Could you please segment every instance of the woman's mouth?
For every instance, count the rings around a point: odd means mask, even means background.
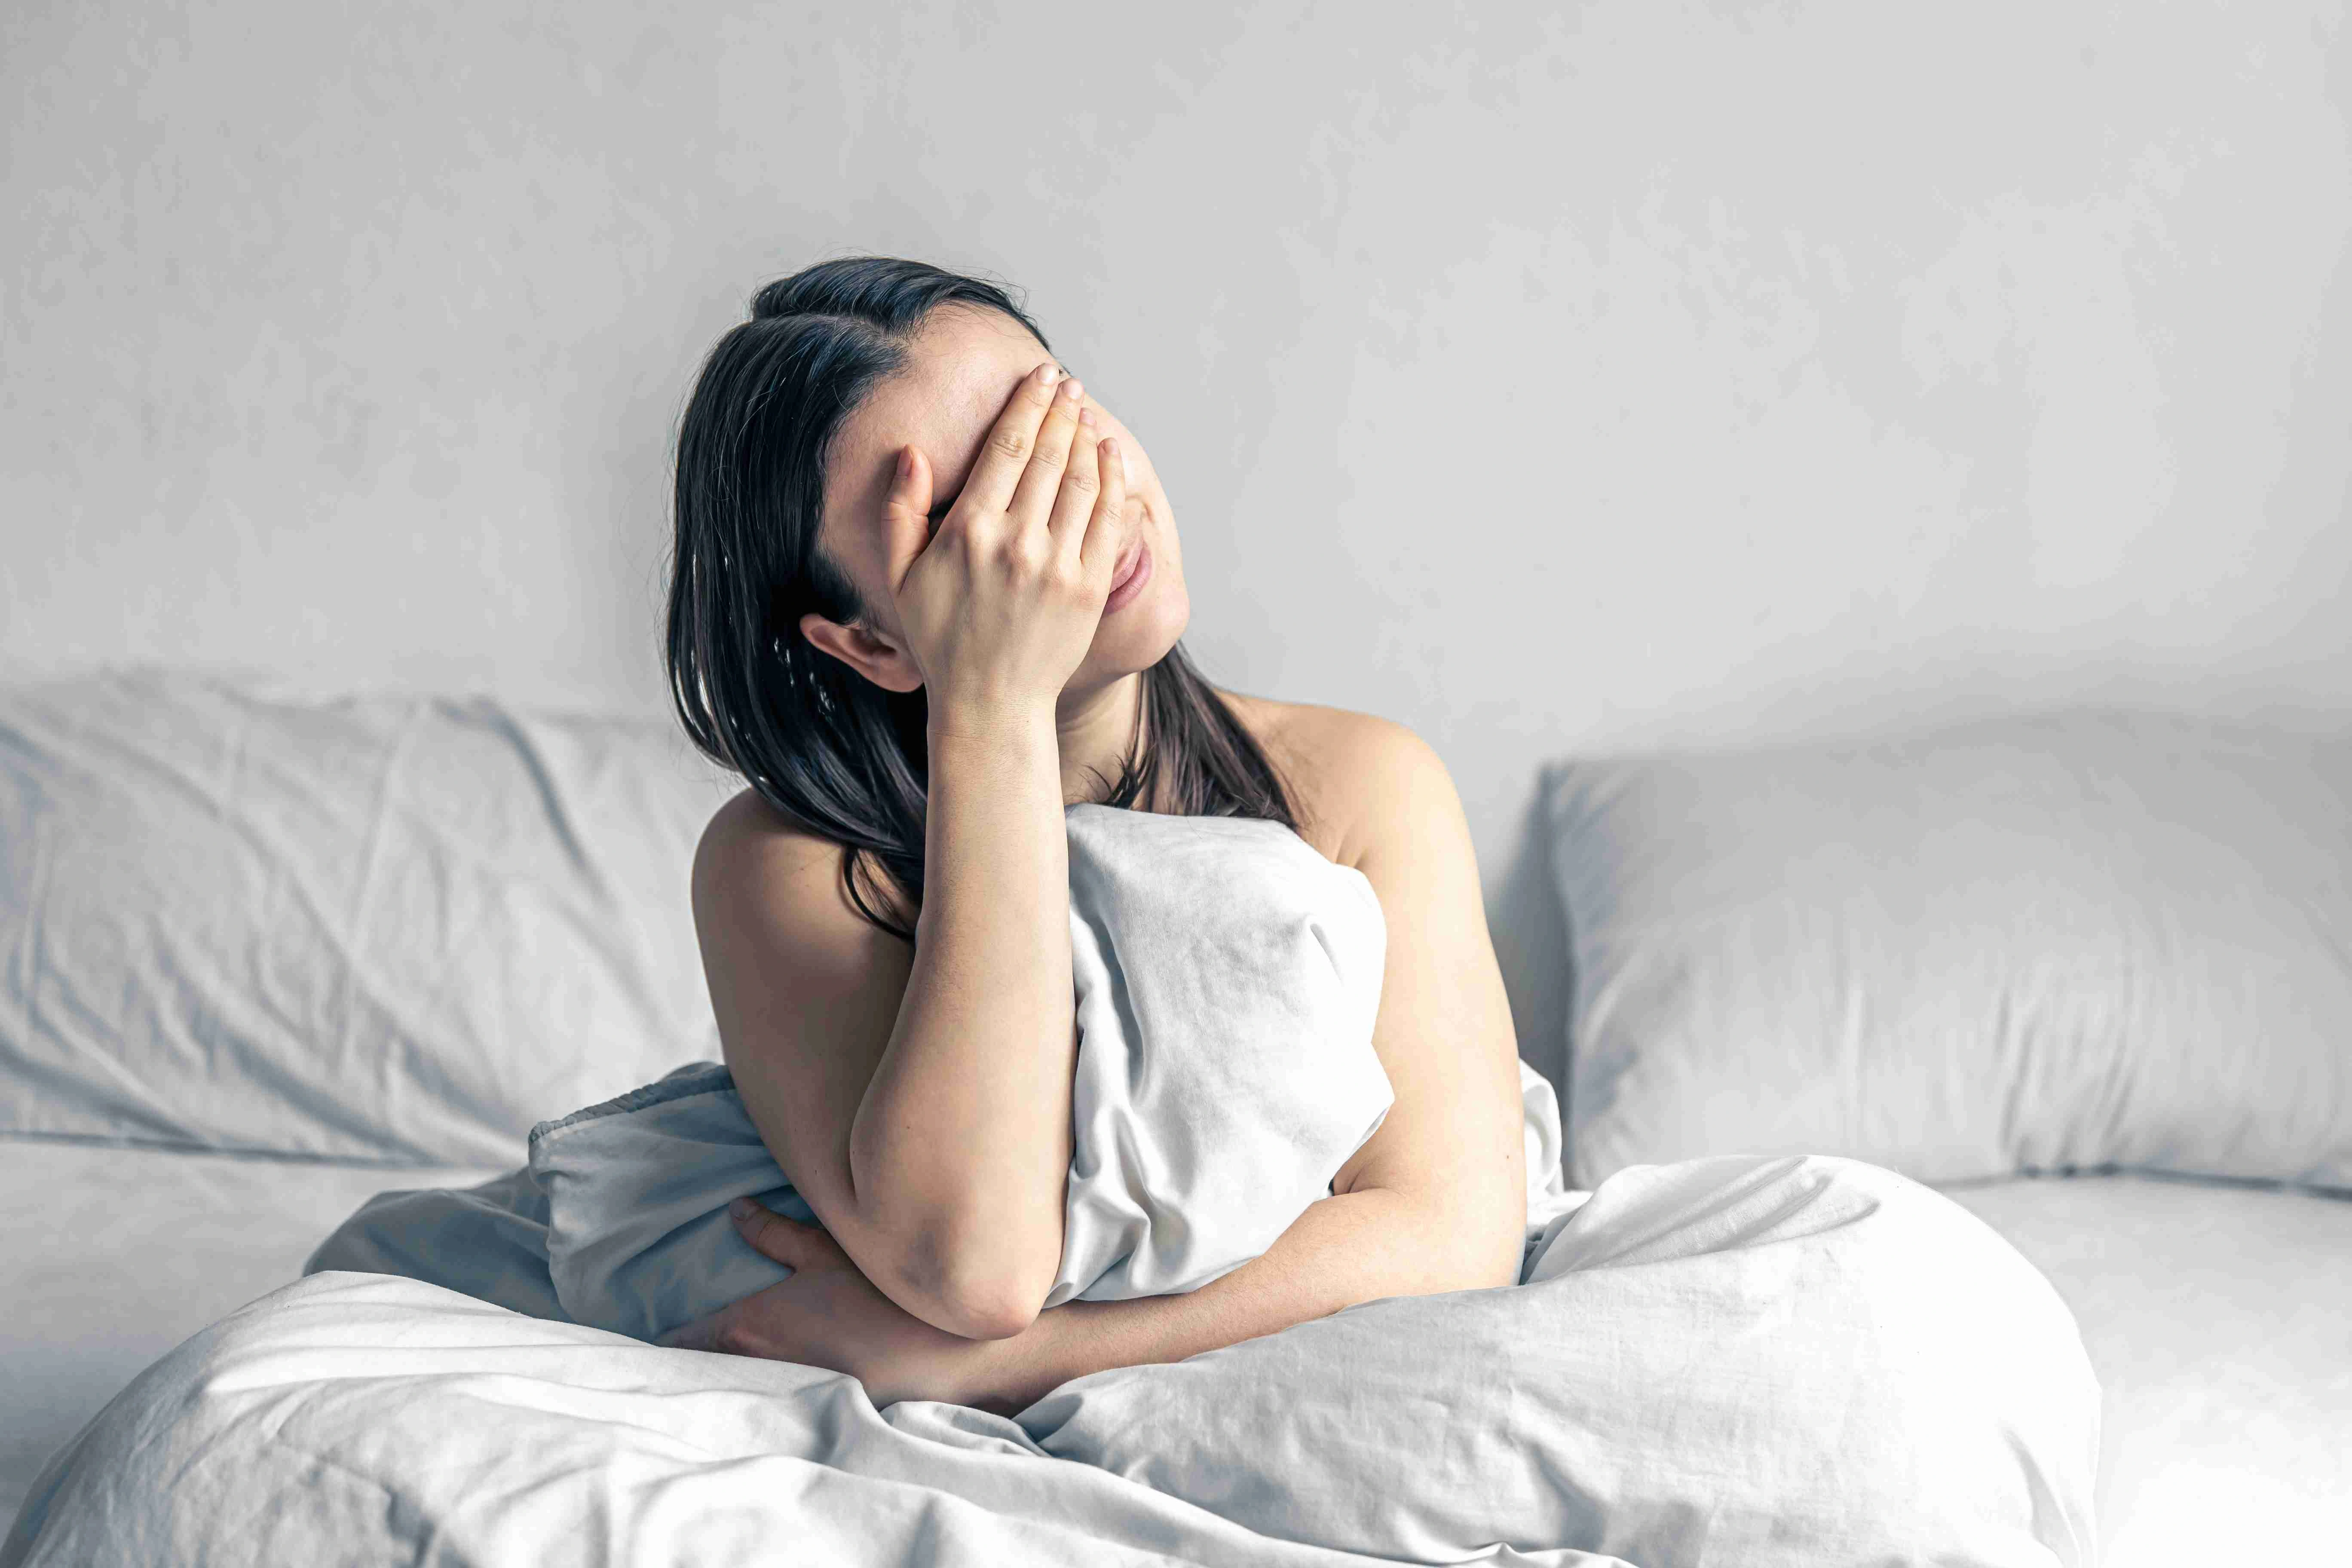
[[[1112,585],[1105,605],[1104,615],[1108,615],[1116,612],[1139,596],[1150,579],[1152,569],[1152,558],[1148,542],[1139,538],[1130,557],[1121,563],[1116,570]]]

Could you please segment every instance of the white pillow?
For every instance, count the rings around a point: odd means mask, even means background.
[[[690,859],[702,826],[740,783],[694,754],[672,721],[526,715],[494,700],[378,696],[308,702],[271,698],[253,680],[135,670],[0,687],[0,1133],[401,1163],[509,1163],[531,1125],[555,1110],[604,1099],[718,1047],[688,902]]]
[[[1571,762],[1548,770],[1546,791],[1554,874],[1573,936],[1570,1154],[1575,1185],[1589,1188],[1624,1166],[1721,1152],[1819,1152],[1859,1157],[1931,1182],[2112,1166],[2352,1187],[2352,735],[2319,737],[2158,714],[2082,710],[1994,720],[1895,740],[1689,757]]]

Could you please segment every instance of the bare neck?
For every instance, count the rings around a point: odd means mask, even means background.
[[[1140,740],[1144,687],[1140,673],[1129,673],[1079,696],[1066,692],[1055,711],[1064,799],[1067,803],[1101,800],[1118,777],[1128,756]]]

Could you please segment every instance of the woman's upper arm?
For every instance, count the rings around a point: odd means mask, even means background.
[[[877,1235],[858,1211],[848,1154],[849,1130],[895,1027],[912,963],[912,947],[867,921],[850,905],[840,885],[841,847],[786,826],[748,790],[720,808],[702,835],[691,872],[692,907],[711,1001],[727,1063],[753,1122],[802,1196],[864,1272],[887,1291],[898,1267],[888,1238]]]
[[[1321,776],[1339,781],[1328,806],[1345,825],[1345,857],[1367,878],[1380,899],[1387,929],[1386,958],[1372,1043],[1394,1089],[1395,1102],[1384,1122],[1334,1178],[1335,1191],[1383,1187],[1433,1205],[1449,1222],[1441,1234],[1460,1237],[1465,1274],[1490,1284],[1516,1279],[1525,1226],[1524,1131],[1515,1028],[1486,922],[1475,855],[1457,791],[1436,752],[1411,731],[1384,720],[1352,714],[1329,741]]]

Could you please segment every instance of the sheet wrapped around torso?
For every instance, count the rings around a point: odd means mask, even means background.
[[[1258,1256],[1310,1205],[1386,1116],[1393,1093],[1371,1043],[1386,949],[1378,896],[1361,873],[1332,863],[1285,826],[1258,820],[1169,816],[1077,804],[1066,811],[1078,1050],[1073,1083],[1074,1137],[1062,1265],[1045,1304],[1189,1292]],[[374,1199],[317,1250],[309,1269],[357,1268],[423,1279],[527,1311],[651,1339],[787,1277],[789,1270],[744,1245],[725,1215],[729,1202],[749,1194],[796,1220],[814,1217],[766,1149],[723,1064],[690,1063],[653,1084],[533,1129],[525,1169],[471,1192],[397,1192]],[[1559,1193],[1558,1110],[1548,1083],[1523,1065],[1532,1210],[1538,1225]]]

